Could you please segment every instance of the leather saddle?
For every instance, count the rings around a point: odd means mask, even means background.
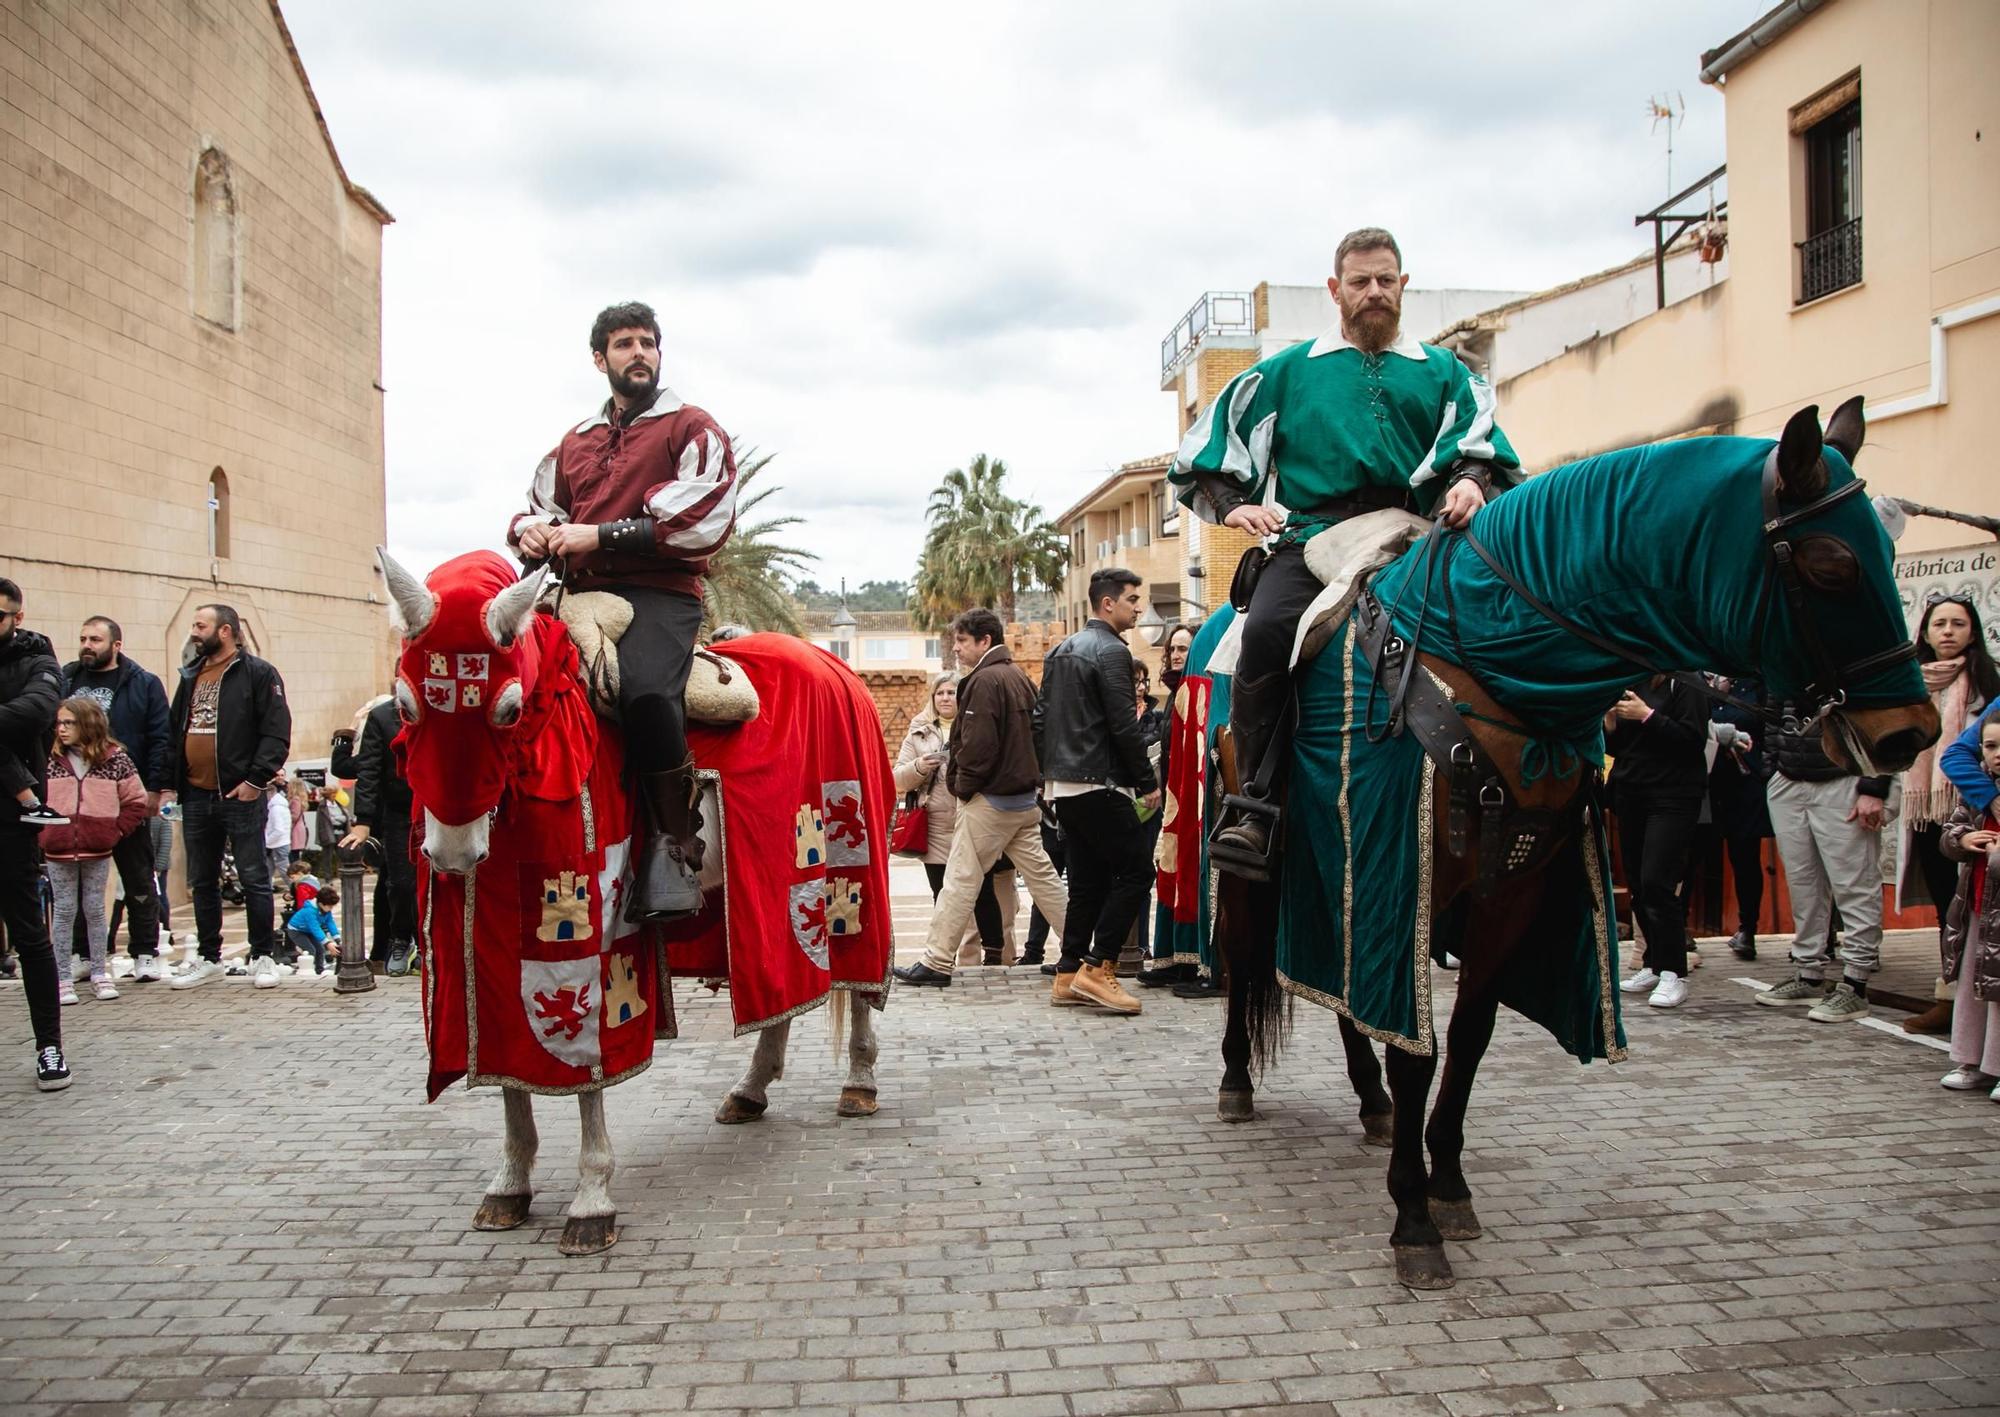
[[[579,654],[590,702],[598,715],[616,720],[619,688],[616,645],[632,622],[631,604],[612,592],[588,591],[563,594],[559,603],[547,606],[562,620]],[[740,667],[706,649],[695,650],[684,700],[689,721],[726,726],[753,721],[760,713],[760,701],[754,685]]]

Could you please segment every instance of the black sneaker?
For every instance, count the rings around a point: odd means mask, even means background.
[[[1728,942],[1728,946],[1734,956],[1742,961],[1754,961],[1757,957],[1756,938],[1753,932],[1747,929],[1740,929]]]
[[[1171,990],[1174,997],[1185,999],[1212,999],[1221,998],[1226,992],[1215,978],[1197,976],[1195,979],[1177,984]]]
[[[38,803],[32,807],[22,808],[17,819],[20,825],[35,829],[70,824],[71,819],[53,810],[44,804]]]
[[[39,1050],[36,1064],[38,1089],[46,1092],[66,1089],[71,1083],[71,1074],[60,1047],[50,1046]]]

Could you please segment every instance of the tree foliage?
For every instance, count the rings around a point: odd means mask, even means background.
[[[927,508],[928,529],[909,598],[911,612],[922,629],[941,630],[961,611],[978,605],[993,606],[1004,623],[1014,621],[1017,595],[1031,590],[1059,590],[1068,555],[1062,534],[1038,506],[1007,495],[1005,462],[979,454],[964,468],[950,470],[930,496]]]
[[[803,634],[798,608],[789,588],[790,582],[801,577],[817,559],[814,554],[772,539],[786,528],[803,523],[796,515],[751,517],[763,502],[782,488],[774,485],[750,486],[775,457],[745,447],[739,462],[737,485],[737,522],[733,534],[710,560],[704,583],[703,637],[722,624],[742,624],[753,630]]]

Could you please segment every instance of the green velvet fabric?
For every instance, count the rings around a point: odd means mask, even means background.
[[[1472,530],[1503,565],[1556,611],[1666,670],[1713,670],[1764,681],[1778,700],[1803,689],[1813,672],[1782,597],[1767,597],[1759,482],[1771,440],[1705,437],[1621,451],[1556,469],[1500,496],[1477,516]],[[1301,725],[1295,739],[1278,951],[1280,971],[1293,991],[1340,1009],[1374,1035],[1426,1052],[1434,1046],[1426,955],[1458,948],[1468,914],[1427,920],[1431,835],[1428,760],[1408,735],[1371,745],[1361,725],[1386,720],[1390,687],[1374,688],[1351,622],[1300,676]],[[1555,626],[1506,586],[1459,536],[1433,558],[1422,543],[1376,576],[1372,585],[1407,641],[1474,672],[1491,694],[1536,730],[1532,749],[1547,763],[1590,774],[1579,810],[1594,800],[1603,713],[1645,672]],[[1583,1061],[1622,1053],[1608,855],[1595,808],[1572,849],[1552,864],[1541,912],[1503,988],[1503,1001],[1547,1029]],[[1851,592],[1814,592],[1808,610],[1836,664],[1889,649],[1906,636],[1891,572],[1892,546],[1867,500],[1853,496],[1793,531],[1837,537],[1855,553],[1862,573]],[[1847,688],[1850,704],[1914,703],[1924,694],[1916,666],[1903,662]],[[1824,452],[1833,489],[1855,476],[1838,452]]]

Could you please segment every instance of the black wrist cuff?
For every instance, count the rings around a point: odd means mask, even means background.
[[[1461,481],[1470,481],[1477,485],[1483,493],[1490,491],[1492,482],[1491,470],[1483,464],[1473,463],[1463,463],[1457,467],[1447,482],[1447,488]]]
[[[598,530],[600,549],[646,555],[654,554],[656,547],[651,518],[641,517],[601,524]]]

